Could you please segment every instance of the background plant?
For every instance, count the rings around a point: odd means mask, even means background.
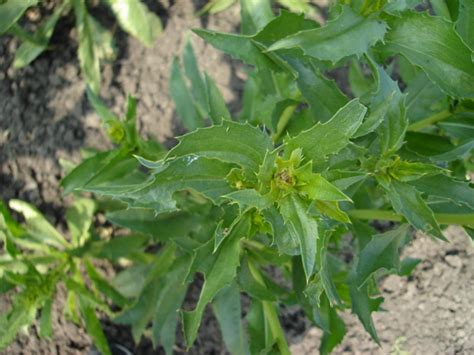
[[[21,25],[20,21],[25,12],[30,8],[39,4],[39,0],[3,0],[0,4],[0,34],[9,33],[19,38],[22,42],[15,54],[13,65],[18,69],[28,65],[47,49],[59,19],[73,11],[76,23],[78,46],[78,55],[82,72],[87,83],[96,93],[100,86],[101,78],[100,65],[103,60],[112,60],[115,56],[115,46],[112,33],[101,25],[99,21],[89,13],[88,8],[97,5],[100,1],[74,0],[60,0],[55,4],[52,14],[37,27],[34,33],[27,32]],[[162,27],[160,19],[153,13],[139,0],[103,0],[102,2],[110,8],[116,17],[121,28],[138,39],[147,46],[152,46],[157,36],[161,33]]]
[[[343,339],[346,329],[340,313],[351,309],[375,341],[379,342],[371,314],[380,309],[383,300],[377,287],[378,279],[390,273],[409,275],[419,260],[400,258],[400,249],[409,242],[414,228],[438,239],[445,239],[442,230],[448,224],[458,224],[473,238],[474,218],[474,191],[468,179],[472,171],[474,71],[470,26],[474,12],[457,10],[470,8],[468,2],[459,1],[459,8],[438,5],[441,17],[413,10],[418,2],[393,2],[347,1],[336,4],[329,10],[330,21],[324,26],[284,10],[275,18],[267,2],[259,2],[262,11],[248,11],[250,0],[242,0],[242,35],[195,30],[200,37],[248,65],[248,74],[240,115],[231,115],[213,80],[198,71],[191,45],[187,44],[182,58],[173,62],[170,89],[183,125],[192,132],[178,138],[179,143],[168,151],[156,143],[143,141],[136,135],[133,98],[123,121],[112,115],[91,90],[88,95],[117,148],[88,157],[62,181],[65,192],[88,192],[120,202],[106,214],[109,221],[146,237],[160,249],[152,258],[131,259],[131,266],[117,275],[113,283],[119,293],[129,295],[130,301],[113,320],[130,325],[136,342],[145,334],[171,354],[177,325],[181,322],[187,346],[193,345],[206,305],[211,304],[230,353],[290,353],[278,316],[279,304],[300,305],[310,320],[323,331],[320,353],[328,353]],[[200,274],[205,276],[199,300],[191,310],[182,306],[189,284]],[[378,233],[369,221],[382,220],[402,223]],[[241,293],[251,300],[242,323]],[[338,76],[338,83],[328,79],[328,75]],[[351,250],[350,259],[341,252]]]

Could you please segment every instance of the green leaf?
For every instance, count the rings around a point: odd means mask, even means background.
[[[242,212],[247,207],[255,208],[259,210],[263,210],[271,206],[271,201],[267,197],[262,195],[254,189],[244,189],[242,190],[238,190],[230,193],[222,197],[227,198],[238,204]]]
[[[96,94],[100,88],[101,79],[100,64],[100,59],[94,44],[94,35],[93,30],[84,0],[73,0],[79,44],[78,53],[81,70],[87,83]]]
[[[404,142],[405,135],[408,125],[408,121],[406,117],[405,98],[401,93],[397,83],[393,80],[390,77],[384,69],[379,66],[377,69],[380,80],[379,89],[373,100],[374,104],[377,104],[383,102],[389,97],[394,97],[391,101],[384,118],[377,130],[379,137],[381,154],[387,156],[392,154],[400,149]]]
[[[291,194],[286,197],[281,203],[280,208],[280,212],[293,239],[299,241],[300,253],[303,261],[303,265],[307,281],[310,278],[314,271],[315,267],[318,238],[318,227],[316,219],[315,219],[308,215],[307,208],[302,200],[298,196]]]
[[[428,206],[421,196],[420,192],[411,185],[394,180],[392,180],[386,188],[387,194],[395,211],[399,214],[403,215],[409,223],[419,230],[443,240],[445,239],[431,209]]]
[[[188,40],[185,46],[183,53],[183,64],[186,75],[191,83],[192,95],[195,99],[195,103],[197,106],[198,111],[202,117],[206,117],[208,109],[208,101],[207,90],[206,84],[199,70],[197,62],[192,45],[190,40]]]
[[[451,23],[440,17],[432,17],[425,14],[420,14],[412,12],[406,12],[403,17],[393,17],[389,24],[392,29],[386,34],[385,41],[388,49],[393,52],[402,54],[413,64],[421,67],[432,81],[436,83],[441,89],[449,95],[462,98],[474,98],[474,87],[472,83],[474,79],[474,64],[471,57],[472,52],[455,31]],[[420,27],[425,30],[420,32]]]
[[[206,304],[210,303],[219,292],[233,281],[236,275],[236,270],[240,262],[240,235],[236,234],[231,238],[227,238],[217,252],[218,253],[205,276],[205,280],[201,291],[198,303],[193,311],[187,311],[183,312],[183,330],[188,348],[194,343]]]
[[[172,266],[175,259],[175,246],[168,245],[161,250],[159,255],[156,257],[147,274],[144,286],[135,302],[128,308],[114,319],[116,323],[131,325],[132,329],[132,334],[135,342],[138,343],[149,322],[151,321],[155,313],[158,299],[162,285],[162,279],[169,271]]]
[[[147,46],[151,47],[154,43],[156,38],[162,31],[162,27],[160,19],[153,13],[148,10],[145,4],[144,4],[139,0],[107,0],[107,2],[116,16],[121,27],[127,32],[138,39]]]
[[[366,284],[359,288],[354,282],[349,282],[350,288],[349,286],[351,300],[352,304],[352,312],[356,314],[366,330],[377,344],[381,344],[377,334],[371,315],[372,312],[379,310],[381,304],[385,299],[382,297],[372,298],[369,294],[369,286]]]
[[[152,236],[157,240],[165,241],[173,238],[177,238],[188,235],[191,231],[199,229],[199,225],[202,221],[201,217],[197,215],[191,215],[190,213],[182,211],[156,215],[155,210],[142,208],[131,208],[129,209],[107,212],[106,216],[109,221],[121,227],[128,228],[133,231],[146,234]]]
[[[330,21],[323,27],[315,29],[303,31],[289,36],[281,40],[270,46],[269,50],[273,51],[282,49],[299,48],[307,55],[322,60],[328,60],[334,63],[347,56],[355,55],[358,57],[365,53],[377,42],[382,40],[387,29],[387,25],[382,21],[363,17],[358,15],[348,6],[344,6],[340,15],[334,20]]]
[[[86,242],[89,237],[89,231],[93,221],[93,217],[96,209],[96,203],[92,200],[84,198],[80,198],[75,200],[72,206],[67,209],[66,214],[66,220],[70,234],[71,234],[71,241],[75,247],[82,246]]]
[[[45,23],[38,27],[35,34],[36,42],[25,40],[15,52],[15,58],[13,64],[15,68],[21,68],[28,65],[40,55],[46,49],[54,30],[56,24],[62,14],[69,4],[68,2],[65,2],[55,9],[55,10]]]
[[[224,341],[229,352],[232,354],[242,355],[249,354],[249,350],[247,342],[245,338],[241,320],[241,315],[240,294],[238,285],[234,282],[223,289],[217,294],[213,303],[213,307],[214,313],[219,323]]]
[[[457,204],[462,204],[474,209],[474,188],[470,186],[469,182],[460,181],[445,175],[437,175],[435,176],[429,176],[410,182],[410,185],[414,186],[417,190],[430,196],[434,196],[451,201]]]
[[[87,273],[97,290],[107,297],[116,305],[122,308],[128,305],[128,300],[122,295],[101,275],[99,273],[89,260],[86,260],[85,263]]]
[[[159,344],[164,348],[167,354],[173,354],[173,347],[175,346],[176,330],[178,322],[179,310],[185,298],[187,288],[186,277],[191,261],[186,255],[176,260],[169,273],[165,276],[164,283],[157,302],[153,322],[153,326],[152,330],[153,334],[152,340],[155,347]]]
[[[94,35],[93,39],[96,52],[100,60],[111,60],[115,59],[117,52],[115,43],[112,32],[103,27],[93,16],[89,18],[92,32]],[[64,3],[67,4],[67,2]]]
[[[320,73],[320,71],[310,64],[304,64],[298,60],[290,61],[290,64],[294,70],[298,73],[297,82],[299,89],[310,105],[311,111],[316,121],[324,123],[334,116],[339,109],[348,103],[347,97],[340,91],[335,82],[324,77],[324,75]]]
[[[45,338],[51,338],[53,334],[52,325],[52,312],[53,298],[51,297],[45,301],[45,303],[41,310],[41,314],[39,327],[40,327],[39,333],[40,337]]]
[[[192,95],[188,87],[181,69],[177,58],[174,58],[172,66],[171,75],[169,87],[170,93],[175,105],[178,114],[185,128],[189,130],[195,130],[196,128],[204,126],[204,122],[198,113],[195,106],[191,104],[193,101]]]
[[[241,28],[242,34],[246,35],[250,35],[254,34],[258,32],[262,29],[271,21],[274,16],[272,12],[271,5],[269,0],[240,0],[241,14]]]
[[[381,234],[374,235],[371,239],[358,254],[357,260],[354,266],[354,274],[351,279],[357,288],[361,288],[374,273],[380,269],[384,269],[390,272],[398,272],[400,265],[400,248],[408,233],[408,225],[404,224],[397,229]]]
[[[117,121],[119,120],[117,116],[112,113],[105,104],[95,92],[89,87],[87,87],[86,91],[88,100],[101,120],[105,123],[109,121]]]
[[[214,81],[211,77],[206,74],[205,77],[205,81],[207,89],[207,96],[209,100],[209,114],[213,124],[221,124],[223,120],[231,120],[231,115],[221,94]]]
[[[328,155],[337,153],[345,147],[349,142],[349,140],[357,130],[361,124],[367,109],[359,103],[358,99],[354,99],[343,107],[327,122],[323,124],[319,123],[295,137],[288,138],[286,142],[285,152],[291,152],[298,148],[302,148],[305,157],[312,160],[316,163],[320,163],[325,160]]]
[[[0,34],[2,34],[10,29],[11,26],[18,22],[18,21],[27,9],[28,8],[37,4],[39,0],[33,0],[11,1],[12,0],[5,2],[0,5]]]
[[[328,327],[328,331],[325,331],[321,339],[321,343],[319,348],[320,354],[330,354],[333,349],[342,341],[346,333],[346,328],[343,320],[339,316],[335,308],[331,307],[327,298],[323,296],[321,304],[321,313],[324,315],[325,321]]]
[[[320,174],[311,173],[307,179],[303,178],[298,172],[306,167],[305,166],[297,170],[297,177],[298,178],[304,179],[304,185],[298,188],[298,190],[308,197],[311,200],[334,201],[350,201],[352,200],[335,186],[329,182]],[[309,167],[311,167],[311,163],[308,163]]]
[[[474,113],[470,113],[466,112],[452,115],[451,117],[436,124],[444,130],[448,135],[461,141],[467,141],[471,140],[474,135]]]
[[[85,323],[85,327],[88,335],[92,338],[94,344],[102,355],[107,355],[111,354],[107,339],[103,331],[99,320],[96,315],[94,308],[88,304],[88,300],[86,300],[79,296],[79,306],[82,317]]]
[[[474,50],[474,3],[469,0],[459,0],[459,14],[456,23],[456,29],[459,34],[470,48],[472,50]]]
[[[200,9],[196,15],[199,16],[204,15],[202,14],[208,13],[212,15],[220,12],[225,10],[232,5],[235,1],[236,0],[208,0],[207,4],[202,8]]]
[[[54,228],[38,210],[28,203],[18,200],[10,200],[9,205],[10,208],[15,211],[22,214],[25,219],[27,234],[37,241],[61,249],[67,248],[69,245],[62,235]]]
[[[232,190],[225,178],[230,171],[235,166],[215,159],[209,159],[205,157],[187,155],[170,161],[164,169],[155,175],[153,180],[137,186],[127,188],[130,192],[124,191],[111,195],[128,203],[133,207],[138,207],[155,209],[158,213],[169,212],[176,210],[176,202],[172,195],[177,191],[184,190],[193,190],[198,192],[205,196],[217,204],[223,195],[230,193]],[[177,175],[181,178],[176,179]]]
[[[201,129],[179,137],[179,144],[169,151],[167,158],[188,156],[191,160],[192,156],[196,158],[201,157],[213,158],[232,163],[238,164],[253,171],[257,171],[259,166],[263,161],[267,150],[273,150],[273,146],[269,136],[259,129],[248,124],[242,124],[229,121],[225,121],[220,125]]]

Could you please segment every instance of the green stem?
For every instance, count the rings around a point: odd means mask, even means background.
[[[264,315],[270,327],[271,334],[276,341],[281,355],[291,355],[285,336],[284,332],[281,326],[275,307],[272,302],[268,301],[261,301],[263,307]],[[264,279],[257,267],[250,259],[248,263],[251,274],[254,276],[255,280],[263,286],[266,287]]]
[[[275,142],[280,138],[288,124],[297,106],[296,104],[286,107],[283,111],[281,115],[277,124],[277,129],[276,133],[272,136],[272,140]]]
[[[382,220],[398,222],[402,221],[403,217],[391,211],[377,210],[362,209],[360,210],[351,210],[347,213],[352,217],[356,219],[371,220]],[[474,227],[474,213],[468,214],[457,214],[439,213],[435,213],[435,217],[439,224],[446,224],[461,225],[470,227]]]
[[[35,44],[39,46],[44,46],[45,42],[39,39],[25,30],[17,24],[15,24],[9,28],[8,32],[17,37],[23,41],[30,42]]]
[[[435,123],[443,120],[451,116],[452,114],[453,113],[448,110],[444,110],[416,122],[408,126],[408,131],[418,131]]]

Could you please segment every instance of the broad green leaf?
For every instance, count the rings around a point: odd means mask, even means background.
[[[406,99],[407,117],[411,124],[418,122],[448,109],[448,101],[445,95],[436,84],[431,81],[423,72],[419,72],[415,77],[408,85],[404,92],[407,93]]]
[[[440,127],[450,136],[461,141],[467,141],[471,140],[474,135],[474,113],[466,112],[452,115],[451,117],[436,124]]]
[[[472,50],[474,50],[474,3],[469,0],[459,0],[459,14],[456,23],[456,29],[459,34],[470,48]]]
[[[342,304],[337,291],[336,286],[334,282],[334,275],[332,275],[329,261],[328,242],[329,244],[330,235],[327,233],[321,233],[322,235],[321,239],[318,245],[317,255],[318,271],[318,275],[321,281],[323,289],[331,307]]]
[[[155,210],[142,208],[132,208],[128,209],[110,212],[106,214],[107,219],[113,223],[124,228],[128,228],[133,231],[146,234],[152,236],[157,240],[164,241],[174,238],[185,236],[194,230],[198,230],[202,218],[198,215],[193,215],[187,212],[182,211],[165,214],[156,215]]]
[[[238,190],[230,193],[224,196],[224,198],[227,198],[232,201],[238,204],[242,211],[247,207],[258,208],[256,209],[262,210],[268,208],[272,203],[266,196],[262,196],[259,192],[254,189],[244,189],[242,190]]]
[[[388,156],[399,150],[403,144],[406,130],[408,126],[408,122],[406,117],[405,98],[401,93],[397,83],[393,80],[390,77],[384,69],[380,67],[377,68],[380,80],[379,89],[373,100],[374,105],[385,101],[389,97],[393,98],[383,120],[377,130],[379,137],[381,154]]]
[[[213,307],[214,313],[219,323],[222,335],[227,348],[231,354],[241,355],[249,354],[249,350],[242,325],[241,318],[241,305],[240,294],[238,285],[234,282],[222,290],[217,294],[213,303]]]
[[[324,161],[328,155],[337,153],[345,147],[349,142],[349,140],[357,130],[361,124],[367,109],[356,99],[350,102],[336,112],[330,120],[323,124],[319,123],[307,130],[302,132],[298,135],[287,139],[286,144],[285,151],[289,153],[298,148],[302,148],[305,157],[317,163]]]
[[[358,57],[367,52],[371,46],[377,42],[382,40],[387,29],[387,25],[382,21],[363,17],[358,15],[348,6],[344,6],[340,16],[329,22],[323,27],[315,29],[303,31],[289,36],[281,40],[270,46],[269,50],[273,51],[281,49],[298,48],[302,49],[306,55],[322,60],[328,60],[334,63],[347,56],[355,55]]]
[[[400,264],[399,273],[397,273],[401,276],[410,276],[416,267],[422,260],[417,258],[416,258],[407,257],[402,260]]]
[[[240,235],[234,235],[233,238],[226,239],[218,250],[217,255],[212,265],[206,274],[204,283],[200,295],[199,300],[193,311],[187,311],[183,312],[183,328],[184,334],[188,348],[194,343],[204,310],[207,304],[211,302],[219,292],[233,281],[236,275],[236,271],[240,261]]]
[[[79,44],[78,53],[81,69],[87,83],[96,94],[99,90],[101,81],[100,63],[100,59],[95,47],[93,30],[84,0],[73,0]]]
[[[294,70],[298,73],[297,82],[299,89],[310,105],[311,111],[316,121],[323,123],[327,121],[342,107],[348,103],[348,99],[339,89],[334,81],[328,79],[310,64],[304,64],[299,60],[290,61],[290,64]]]
[[[318,227],[316,219],[315,219],[308,215],[307,208],[302,200],[298,196],[291,194],[286,197],[281,203],[280,208],[280,212],[293,239],[299,241],[300,252],[307,281],[311,276],[315,269],[317,245],[318,241]]]
[[[71,234],[71,240],[74,246],[78,247],[83,245],[87,240],[89,236],[89,230],[92,224],[93,220],[94,213],[96,209],[96,204],[93,200],[84,198],[80,198],[75,200],[72,206],[67,209],[66,214],[66,220],[70,234]]]
[[[37,241],[61,249],[67,248],[69,245],[62,235],[57,231],[35,207],[25,202],[18,200],[10,200],[9,207],[13,210],[23,215],[26,225],[26,233]]]
[[[2,34],[10,29],[10,27],[16,23],[27,9],[28,8],[37,4],[39,0],[20,0],[22,1],[15,0],[11,0],[0,4],[0,34]]]
[[[267,287],[266,282],[263,285],[257,281],[249,269],[248,260],[244,259],[238,272],[238,282],[240,289],[254,299],[271,301],[273,302],[277,300],[277,296],[272,290]]]
[[[402,17],[393,17],[389,24],[392,29],[386,34],[385,41],[388,49],[393,52],[402,54],[412,63],[422,68],[431,80],[435,82],[443,91],[452,96],[464,98],[474,98],[474,87],[472,83],[474,79],[474,64],[471,57],[472,52],[455,31],[452,24],[441,18],[407,11]],[[420,33],[419,28],[425,29]]]
[[[212,121],[214,125],[221,124],[223,120],[231,120],[231,115],[221,94],[216,84],[212,78],[206,74],[205,77],[205,81],[207,89],[207,95],[209,102],[209,114]]]
[[[359,288],[354,282],[349,282],[350,295],[352,304],[352,312],[356,314],[366,330],[377,344],[381,344],[377,334],[371,315],[371,313],[380,309],[380,306],[384,299],[383,297],[372,298],[369,294],[369,286],[366,284]]]
[[[370,106],[370,110],[366,117],[366,118],[356,132],[353,137],[356,138],[361,137],[370,133],[374,131],[381,125],[385,118],[388,112],[391,108],[393,100],[396,96],[396,92],[391,93],[393,94],[387,96],[380,102],[376,104]]]
[[[92,339],[94,344],[100,352],[101,354],[106,355],[112,354],[111,353],[107,340],[107,339],[104,333],[100,322],[96,315],[94,308],[88,304],[88,301],[79,296],[79,306],[82,317],[85,323],[85,327],[88,334]]]
[[[374,235],[371,239],[358,254],[351,279],[357,288],[361,288],[374,273],[380,269],[384,269],[390,272],[398,272],[400,265],[400,248],[408,233],[408,225],[404,224],[397,229],[381,234]]]
[[[56,8],[52,15],[48,18],[46,22],[37,29],[35,34],[36,42],[25,40],[15,52],[15,58],[13,64],[15,68],[21,68],[30,64],[34,60],[46,49],[54,30],[55,25],[66,8],[70,4],[67,2],[63,2],[60,6]],[[0,17],[4,15],[1,13]],[[24,1],[28,2],[29,0]]]
[[[187,256],[177,259],[169,273],[165,276],[164,283],[157,302],[153,322],[153,326],[152,330],[153,334],[152,340],[155,347],[159,345],[163,346],[167,354],[172,354],[176,342],[175,340],[179,314],[178,312],[185,298],[187,288],[187,284],[185,279],[188,271],[190,262],[189,258]]]
[[[293,233],[289,231],[287,227],[283,218],[276,208],[272,207],[263,211],[266,220],[269,224],[272,229],[272,240],[276,245],[280,254],[292,255],[296,255],[300,254],[300,248],[299,237]]]
[[[241,16],[241,30],[242,34],[247,35],[252,35],[256,33],[262,29],[271,21],[274,16],[272,12],[271,5],[269,0],[240,0]]]
[[[445,161],[450,162],[455,160],[468,158],[474,149],[474,139],[459,145],[453,149],[442,153],[437,155],[430,156],[430,159],[434,161],[441,161],[439,162]]]
[[[117,18],[120,25],[124,30],[137,38],[147,46],[151,47],[154,43],[156,38],[162,31],[162,27],[160,19],[153,13],[148,10],[146,5],[139,0],[106,0]]]
[[[249,310],[247,314],[246,319],[248,324],[247,331],[249,335],[249,342],[250,350],[251,354],[258,354],[265,353],[265,350],[268,350],[273,344],[274,340],[264,313],[263,305],[261,301],[254,299],[252,299]]]
[[[173,61],[171,73],[170,84],[169,90],[174,102],[178,114],[185,128],[189,130],[193,130],[204,125],[202,118],[200,117],[196,108],[192,103],[193,102],[193,98],[185,80],[183,73],[180,67],[178,59],[176,57]]]
[[[141,250],[146,244],[149,240],[148,236],[138,235],[129,235],[131,236],[114,237],[109,241],[99,246],[99,249],[96,253],[97,257],[110,259],[111,260],[117,260],[122,257],[125,258],[134,253]]]
[[[438,175],[434,176],[429,176],[410,182],[410,185],[414,186],[417,190],[430,196],[434,196],[451,201],[457,204],[463,204],[473,209],[474,209],[474,187],[471,187],[468,182],[461,181],[445,175]]]
[[[134,207],[150,208],[155,210],[160,213],[174,211],[176,208],[176,202],[172,195],[177,191],[184,190],[193,190],[200,193],[216,203],[220,200],[223,195],[233,191],[225,179],[227,175],[234,166],[215,159],[209,159],[205,157],[187,155],[170,161],[162,171],[155,175],[153,180],[142,185],[139,185],[127,192],[121,192],[113,196],[119,198]],[[181,178],[176,179],[177,175]]]
[[[389,171],[390,176],[400,181],[406,182],[416,180],[421,178],[425,176],[430,176],[442,174],[448,172],[447,170],[431,164],[427,164],[418,162],[412,162],[400,160],[397,160],[394,164],[390,166]]]
[[[256,172],[263,161],[267,150],[273,150],[273,146],[271,142],[270,137],[259,129],[248,124],[242,124],[229,121],[225,121],[220,125],[196,130],[179,138],[179,144],[169,151],[167,157],[169,158],[186,156],[191,162],[200,157],[214,158],[223,161],[237,164]]]
[[[445,239],[431,209],[430,209],[418,190],[409,184],[393,180],[385,188],[393,208],[396,212],[404,216],[408,222],[416,228],[426,233],[434,236],[440,239],[445,240]]]
[[[252,40],[250,36],[245,36],[212,31],[200,29],[195,29],[192,31],[214,47],[230,55],[234,58],[241,60],[247,64],[256,66],[258,68],[264,68],[276,71],[282,70],[282,68],[266,55],[262,51]]]
[[[321,201],[317,200],[313,204],[315,208],[319,213],[324,215],[330,218],[343,223],[351,223],[348,215],[344,211],[340,209],[338,202],[330,201]]]
[[[316,174],[312,173],[307,179],[304,179],[304,185],[298,188],[298,190],[307,196],[311,200],[336,201],[350,201],[350,198],[341,191],[335,186],[326,180],[321,174]],[[297,178],[302,178],[302,176],[298,174],[298,170],[306,168],[304,167],[297,170]]]

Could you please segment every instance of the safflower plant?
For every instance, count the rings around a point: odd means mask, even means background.
[[[289,346],[279,319],[279,305],[299,305],[313,324],[323,330],[320,353],[330,353],[342,340],[347,330],[340,313],[352,310],[375,342],[380,343],[371,314],[380,310],[383,300],[377,282],[388,274],[409,275],[420,260],[399,257],[402,247],[410,242],[414,230],[444,242],[443,228],[451,224],[460,225],[471,239],[474,235],[474,190],[470,182],[473,164],[474,130],[474,78],[472,21],[474,14],[470,1],[459,0],[458,6],[435,7],[436,14],[416,10],[419,1],[340,1],[330,6],[328,23],[321,24],[285,10],[275,17],[268,1],[241,0],[242,34],[231,34],[195,29],[196,34],[218,49],[245,63],[248,74],[239,114],[231,114],[211,76],[199,72],[190,43],[186,45],[182,59],[175,58],[169,87],[183,126],[188,130],[169,151],[159,144],[140,139],[135,126],[135,101],[131,97],[126,117],[120,121],[90,89],[89,100],[101,118],[117,148],[85,158],[61,183],[67,193],[93,193],[99,201],[108,201],[107,220],[147,240],[126,257],[130,264],[110,282],[110,287],[128,301],[119,305],[106,293],[106,299],[121,308],[112,315],[116,323],[130,325],[136,342],[144,335],[171,354],[180,323],[187,348],[193,346],[206,306],[211,305],[228,351],[233,354],[290,354]],[[204,279],[197,304],[183,307],[189,286],[200,274]],[[395,222],[376,232],[373,221]],[[243,294],[249,301],[244,310],[241,305]],[[10,260],[19,257],[5,249]],[[5,276],[19,271],[9,270]],[[9,238],[15,243],[13,231]]]

